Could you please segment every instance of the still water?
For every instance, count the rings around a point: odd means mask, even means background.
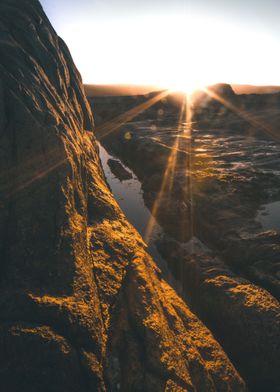
[[[280,230],[280,201],[275,201],[277,202],[270,203],[263,206],[262,205],[262,209],[258,212],[256,219],[258,222],[262,224],[263,229],[268,230],[269,230],[273,229]]]
[[[135,174],[118,159],[107,152],[101,144],[99,144],[99,150],[102,166],[108,183],[114,196],[128,220],[144,238],[149,222],[152,222],[153,226],[153,231],[148,246],[148,252],[154,259],[162,271],[164,276],[168,281],[173,280],[173,278],[169,270],[166,262],[159,253],[156,247],[155,241],[163,234],[163,230],[151,214],[148,208],[145,206],[142,194],[141,185]],[[121,163],[124,168],[130,173],[132,174],[132,179],[120,181],[112,172],[108,164],[108,159],[114,159]]]

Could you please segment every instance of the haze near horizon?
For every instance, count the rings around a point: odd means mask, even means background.
[[[172,2],[152,0],[151,1],[119,0],[96,1],[84,0],[79,2],[62,0],[58,3],[53,0],[41,0],[43,7],[58,33],[65,41],[69,47],[75,62],[82,75],[84,83],[93,84],[123,84],[156,85],[170,88],[191,90],[206,85],[223,82],[233,84],[280,85],[279,75],[280,55],[278,48],[280,40],[280,29],[277,15],[280,15],[280,3],[272,0],[264,2],[258,0],[222,2],[217,0],[182,1],[178,0]]]

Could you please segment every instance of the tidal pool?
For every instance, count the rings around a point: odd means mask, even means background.
[[[159,253],[154,242],[164,233],[162,229],[145,205],[142,194],[141,184],[134,173],[117,158],[109,154],[99,142],[99,154],[108,185],[109,185],[114,196],[128,220],[136,229],[144,239],[149,222],[153,224],[153,229],[149,243],[147,248],[148,252],[154,259],[162,271],[165,278],[169,281],[173,281],[173,287],[175,282],[166,262]],[[132,178],[127,180],[122,181],[113,174],[108,164],[108,159],[113,159],[119,161],[128,172],[132,174]]]
[[[265,230],[269,230],[273,229],[280,230],[280,201],[276,201],[268,204],[263,205],[261,209],[259,210],[257,214],[256,221],[260,223]]]

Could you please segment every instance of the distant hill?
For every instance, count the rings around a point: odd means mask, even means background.
[[[280,86],[259,86],[249,85],[245,85],[234,84],[232,87],[235,93],[238,94],[267,94],[276,93],[280,92]]]
[[[149,85],[144,86],[140,85],[128,85],[124,84],[114,85],[106,85],[84,84],[85,89],[87,97],[104,96],[126,96],[143,95],[155,91],[160,91],[161,87]],[[280,86],[259,86],[249,85],[233,84],[232,87],[236,94],[267,94],[276,93],[280,92]]]
[[[84,86],[87,97],[102,96],[119,96],[126,95],[124,96],[139,95],[143,95],[155,91],[162,90],[158,87],[152,86],[130,85],[103,85],[85,84]]]

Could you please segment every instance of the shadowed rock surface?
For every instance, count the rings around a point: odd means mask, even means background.
[[[126,219],[108,189],[100,165],[93,129],[93,119],[84,94],[80,76],[63,41],[54,32],[37,0],[2,0],[0,4],[0,74],[0,182],[1,200],[0,213],[1,259],[0,306],[0,386],[3,391],[138,391],[245,391],[244,383],[212,334],[197,318],[161,277],[161,273],[145,250],[143,241]]]
[[[124,168],[124,167],[119,161],[112,159],[108,159],[108,165],[110,168],[113,174],[121,181],[127,180],[132,178],[132,174]]]

